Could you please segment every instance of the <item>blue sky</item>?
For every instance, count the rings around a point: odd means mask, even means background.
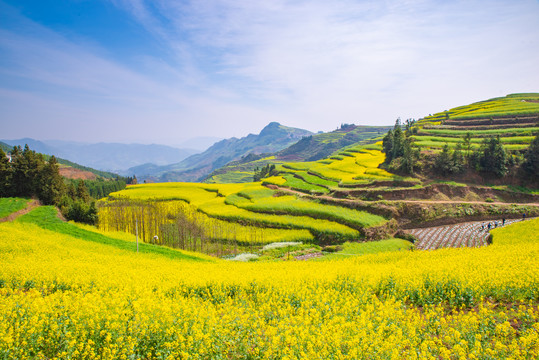
[[[233,0],[176,1],[164,0],[0,0],[0,117],[2,124],[1,138],[10,139],[26,137],[94,142],[102,141],[176,144],[196,136],[239,137],[258,132],[271,121],[315,131],[330,131],[345,123],[372,125],[390,125],[398,118],[417,118],[452,107],[511,93],[539,91],[539,4],[538,0],[490,1],[461,1],[281,0],[267,1]]]

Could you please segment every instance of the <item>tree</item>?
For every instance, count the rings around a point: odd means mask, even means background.
[[[478,155],[475,156],[479,170],[485,173],[493,175],[497,177],[503,177],[508,171],[507,165],[508,157],[506,152],[502,144],[499,136],[488,139],[485,139],[481,147],[478,152]]]
[[[393,147],[393,130],[390,129],[386,135],[383,139],[382,144],[383,148],[382,152],[386,154],[385,163],[390,163],[392,159]]]
[[[62,178],[59,172],[59,167],[56,159],[53,155],[41,170],[39,186],[39,199],[48,205],[58,205],[66,190],[66,188]]]
[[[434,167],[437,172],[444,176],[451,174],[452,172],[451,156],[448,144],[445,144],[442,149],[442,152],[437,155],[435,159]]]
[[[395,159],[404,155],[404,150],[405,136],[400,125],[400,119],[397,119],[395,126],[394,125],[393,138],[392,159]]]
[[[4,151],[0,147],[0,197],[5,197],[11,195],[11,184],[12,170],[11,165]]]
[[[458,143],[455,149],[452,154],[451,159],[452,173],[457,173],[455,174],[461,173],[464,171],[465,167],[465,160],[464,156],[462,152],[462,147],[460,143]]]
[[[471,140],[472,136],[471,132],[467,132],[464,137],[464,147],[466,150],[466,158],[469,160],[471,153]]]
[[[403,173],[408,174],[413,174],[414,166],[416,158],[416,154],[414,154],[414,150],[413,150],[411,142],[411,138],[407,137],[404,142],[403,151],[403,155],[401,164],[400,169]]]
[[[78,181],[76,192],[76,198],[82,200],[87,203],[88,202],[90,201],[90,197],[88,189],[85,184],[84,179],[83,181],[82,179]]]
[[[266,165],[260,169],[257,167],[255,168],[254,173],[253,179],[256,183],[257,182],[264,178],[276,175],[277,173],[275,164],[268,164]]]
[[[25,197],[33,196],[38,194],[39,176],[40,170],[44,163],[42,155],[37,153],[29,148],[27,144],[22,152],[20,146],[12,148],[12,166],[13,172],[12,177],[13,195]]]
[[[532,178],[539,179],[539,132],[530,145],[526,152],[524,156],[524,160],[521,166],[525,173]]]

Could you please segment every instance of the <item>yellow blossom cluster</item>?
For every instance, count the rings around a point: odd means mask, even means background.
[[[539,357],[539,241],[539,220],[528,220],[494,231],[494,245],[482,248],[447,249],[429,252],[409,251],[376,254],[317,262],[266,262],[240,263],[223,261],[201,262],[174,259],[155,254],[138,253],[104,243],[91,242],[73,234],[45,229],[32,222],[0,223],[0,359],[338,359],[530,359]]]

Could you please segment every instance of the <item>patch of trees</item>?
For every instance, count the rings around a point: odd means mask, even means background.
[[[23,150],[19,145],[11,149],[11,163],[4,152],[0,148],[0,197],[36,197],[46,205],[54,205],[59,207],[62,213],[67,219],[85,223],[93,224],[97,223],[97,210],[93,198],[125,188],[125,181],[121,179],[114,181],[90,181],[90,187],[82,180],[76,181],[66,180],[59,174],[59,165],[56,157],[52,156],[46,161],[43,155],[32,150],[26,145]]]
[[[137,183],[136,177],[132,178],[123,178],[119,177],[113,180],[106,180],[100,178],[96,180],[89,180],[83,181],[88,190],[90,196],[95,199],[100,199],[107,196],[111,193],[125,189],[126,183],[133,184]],[[72,179],[66,179],[68,185],[72,183],[75,187],[79,181]]]
[[[430,163],[424,160],[429,159],[429,155],[421,155],[418,148],[414,146],[411,135],[414,134],[414,120],[407,120],[403,128],[398,118],[394,127],[389,131],[383,139],[383,151],[386,155],[385,166],[389,171],[410,175],[423,168],[430,168],[434,173],[444,176],[461,174],[468,170],[476,171],[485,177],[500,178],[505,176],[512,170],[519,171],[524,178],[535,181],[539,175],[539,133],[535,138],[523,156],[509,154],[504,147],[499,136],[484,138],[480,146],[476,148],[471,147],[472,133],[468,132],[453,150],[447,144],[443,146],[442,151],[435,155],[430,157]]]
[[[413,139],[411,138],[412,130],[412,125],[414,124],[415,120],[408,119],[405,126],[406,130],[402,131],[402,126],[399,117],[396,121],[394,128],[389,130],[383,140],[383,151],[386,155],[385,163],[390,170],[401,173],[408,174],[413,174],[417,169],[419,157],[419,149],[413,146]]]
[[[447,144],[443,147],[442,151],[435,156],[433,169],[435,172],[444,176],[463,173],[468,169],[481,173],[483,176],[488,177],[500,178],[506,175],[513,169],[521,172],[523,176],[532,179],[536,179],[539,175],[539,135],[536,136],[522,158],[508,153],[505,149],[501,141],[499,136],[486,138],[482,142],[481,146],[475,149],[471,149],[471,133],[467,133],[464,137],[463,141],[464,147],[459,143],[454,150],[451,150]],[[516,167],[520,164],[520,168]]]
[[[256,182],[261,181],[261,179],[272,176],[274,176],[277,174],[276,167],[274,164],[268,164],[266,165],[260,169],[257,167],[255,168],[254,173],[253,179],[255,183]]]
[[[522,172],[523,170],[524,175],[536,181],[539,177],[539,132],[533,140],[524,156],[524,160],[521,166]]]

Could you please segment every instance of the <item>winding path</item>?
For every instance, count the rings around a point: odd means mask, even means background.
[[[18,217],[25,214],[29,213],[33,209],[42,205],[42,203],[38,200],[33,199],[27,204],[26,208],[23,209],[15,212],[3,218],[0,218],[0,223],[4,222],[13,221]]]

